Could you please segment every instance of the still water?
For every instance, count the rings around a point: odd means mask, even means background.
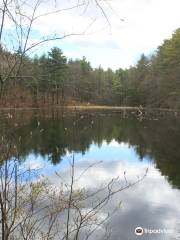
[[[50,179],[53,184],[58,186],[59,180],[56,173],[61,173],[62,178],[61,181],[68,181],[69,171],[69,164],[72,159],[72,153],[74,153],[75,165],[75,171],[79,179],[76,187],[81,187],[92,189],[102,185],[114,178],[118,177],[123,185],[125,181],[132,182],[132,183],[144,174],[148,168],[147,176],[137,184],[113,196],[101,213],[106,215],[120,203],[119,209],[107,220],[110,231],[110,239],[115,240],[119,240],[148,239],[146,240],[180,239],[180,146],[180,119],[173,117],[147,117],[142,119],[138,119],[132,115],[128,115],[94,112],[89,113],[79,112],[75,114],[58,112],[19,111],[14,113],[16,120],[14,125],[9,126],[5,112],[1,118],[1,133],[5,131],[6,127],[14,129],[14,135],[17,141],[18,150],[22,160],[22,164],[33,169],[40,169],[41,173]],[[141,227],[144,229],[165,231],[160,233],[147,233],[141,236],[136,236],[134,232],[136,227]],[[92,239],[104,239],[103,234],[104,230],[102,225],[94,234]],[[81,175],[84,169],[89,169],[82,176]],[[18,142],[20,135],[22,140]]]

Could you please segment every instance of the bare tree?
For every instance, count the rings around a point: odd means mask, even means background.
[[[113,216],[117,209],[113,209],[103,217],[101,217],[103,210],[111,200],[113,196],[139,183],[147,175],[147,171],[139,178],[130,183],[127,178],[124,172],[124,182],[117,177],[107,182],[102,186],[90,190],[82,187],[77,188],[77,184],[82,177],[91,169],[101,162],[91,164],[87,167],[77,176],[76,171],[75,156],[72,152],[72,158],[70,162],[70,168],[71,172],[69,181],[62,180],[61,173],[56,173],[57,177],[61,182],[55,185],[48,179],[41,176],[40,169],[35,169],[25,166],[21,160],[17,148],[13,139],[13,131],[9,128],[8,136],[2,137],[0,146],[1,150],[0,169],[0,212],[1,226],[0,235],[2,240],[8,240],[15,239],[30,240],[39,239],[43,240],[58,239],[65,240],[92,239],[95,233],[101,226],[105,226],[108,219]],[[13,121],[12,115],[8,114],[9,121]],[[107,238],[110,234],[107,227]],[[21,142],[21,136],[18,141]],[[119,208],[119,202],[116,207]]]
[[[39,10],[44,3],[44,1],[40,0],[36,0],[29,4],[29,1],[16,0],[2,0],[0,7],[1,14],[0,31],[0,36],[1,56],[2,60],[1,67],[1,89],[3,89],[3,86],[10,76],[17,77],[20,73],[23,63],[25,56],[31,52],[35,48],[42,44],[47,42],[61,40],[68,37],[89,34],[94,32],[89,30],[91,29],[97,18],[92,18],[91,22],[82,30],[78,32],[74,31],[70,32],[57,34],[52,32],[47,36],[40,36],[36,41],[32,42],[33,36],[33,30],[36,23],[40,19],[50,16],[54,14],[60,14],[64,12],[69,11],[76,9],[83,11],[83,15],[87,11],[88,7],[92,5],[100,10],[109,26],[110,26],[110,22],[106,13],[102,5],[107,1],[100,1],[96,0],[92,1],[87,0],[79,1],[74,0],[72,4],[63,8],[57,7],[51,11],[40,12]],[[7,23],[10,25],[11,32],[10,34],[5,27]],[[46,4],[53,5],[53,3],[56,4],[56,1],[46,1]]]
[[[46,71],[46,77],[42,71],[37,73],[35,70],[35,65],[31,57],[40,47],[43,47],[52,42],[58,43],[65,38],[93,34],[107,29],[111,32],[111,25],[110,16],[114,11],[109,0],[71,0],[73,1],[33,0],[30,5],[28,0],[3,0],[0,4],[0,14],[1,18],[0,23],[0,89],[0,104],[16,107],[20,105],[22,106],[24,101],[26,106],[38,106],[38,105],[44,97],[44,92],[50,92],[46,88],[43,93],[42,91],[42,79],[46,81],[50,76]],[[68,13],[75,13],[82,20],[80,24],[72,23],[72,27],[64,27],[65,23],[61,20],[61,16],[67,15],[69,17]],[[53,88],[52,80],[50,84],[52,96],[57,96],[55,104],[59,104],[58,96],[60,91],[63,96],[61,100],[63,106],[64,102],[64,86]],[[41,28],[46,24],[46,18],[56,26],[60,26],[58,31],[48,29],[48,33],[41,32]],[[59,19],[59,23],[54,22],[54,16]],[[84,92],[84,95],[90,98],[89,92]],[[102,21],[100,26],[97,24],[99,19]]]

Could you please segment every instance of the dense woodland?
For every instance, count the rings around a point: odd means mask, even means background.
[[[177,29],[170,39],[164,41],[162,45],[158,47],[157,51],[152,56],[145,56],[143,53],[136,65],[126,69],[119,69],[115,71],[109,68],[105,70],[101,67],[93,69],[90,62],[84,57],[81,59],[67,59],[60,48],[54,47],[48,53],[32,58],[21,54],[21,50],[16,54],[12,54],[6,50],[1,48],[0,54],[1,92],[1,106],[9,106],[14,107],[31,106],[35,107],[46,106],[54,106],[67,104],[71,105],[77,103],[88,104],[127,106],[139,106],[169,108],[180,108],[180,29]],[[8,69],[14,62],[19,64],[13,68],[9,74]]]

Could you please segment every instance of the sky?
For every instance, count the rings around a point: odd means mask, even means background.
[[[164,39],[170,38],[173,32],[180,27],[180,13],[179,15],[180,4],[180,0],[105,0],[99,1],[100,7],[95,2],[95,0],[91,0],[89,5],[83,4],[84,0],[79,0],[80,7],[76,8],[77,0],[62,0],[50,1],[44,0],[39,6],[36,14],[44,16],[39,18],[33,23],[30,38],[27,44],[31,45],[44,37],[51,36],[61,36],[72,33],[79,34],[78,36],[70,36],[62,40],[55,41],[40,45],[35,49],[37,54],[40,54],[47,51],[54,46],[60,47],[68,58],[81,58],[84,56],[90,61],[93,67],[101,66],[106,69],[109,67],[114,70],[120,68],[126,68],[136,63],[142,53],[149,55],[153,54],[156,50],[158,46],[162,44]],[[6,21],[6,30],[12,32],[12,26]],[[29,15],[33,12],[31,8],[36,0],[32,0],[32,4],[27,11]],[[57,11],[56,13],[52,14],[43,15],[51,11]],[[59,11],[57,10],[66,8],[73,8],[65,11]]]

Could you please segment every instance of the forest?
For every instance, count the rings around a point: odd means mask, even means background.
[[[162,229],[161,234],[156,234],[157,239],[180,239],[179,223],[180,215],[179,201],[180,197],[180,147],[180,35],[179,16],[180,2],[164,1],[131,0],[127,1],[105,0],[2,0],[0,4],[0,208],[0,240],[122,240],[136,239],[136,235],[149,234],[145,230]],[[154,235],[143,235],[143,239],[147,238]]]
[[[172,35],[171,39],[166,39],[160,47],[150,56],[141,55],[136,65],[125,69],[120,68],[114,72],[111,68],[104,70],[101,65],[97,68],[93,68],[85,56],[81,59],[68,59],[60,48],[54,47],[49,51],[40,56],[36,55],[32,58],[27,55],[21,54],[21,49],[16,53],[12,53],[1,46],[0,53],[0,105],[6,107],[30,107],[53,106],[59,106],[79,104],[80,105],[84,104],[118,106],[139,106],[155,108],[171,108],[176,109],[180,108],[180,29],[177,29]],[[11,68],[12,64],[16,67]],[[7,69],[11,69],[10,73]]]

